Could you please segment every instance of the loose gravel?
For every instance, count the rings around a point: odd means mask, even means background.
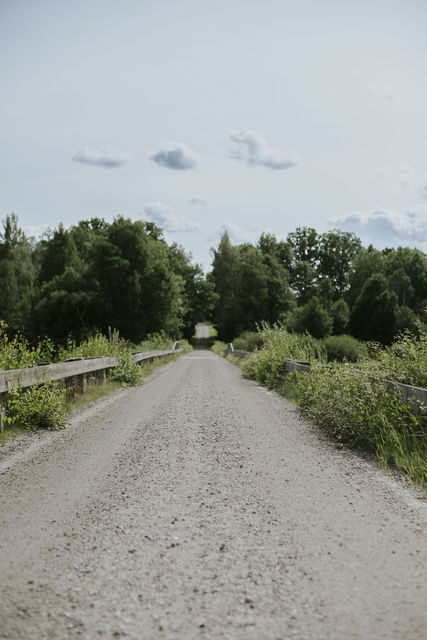
[[[66,430],[29,437],[1,448],[0,459],[1,530],[0,535],[0,637],[8,639],[129,638],[137,640],[226,640],[424,639],[427,625],[425,502],[417,491],[409,489],[370,462],[327,441],[289,402],[242,378],[240,370],[209,352],[195,351],[155,372],[143,386],[121,391],[76,414]]]

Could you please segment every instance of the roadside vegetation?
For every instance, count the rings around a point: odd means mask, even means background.
[[[259,332],[263,342],[249,358],[240,361],[244,375],[280,392],[298,403],[306,415],[311,418],[326,432],[341,443],[373,452],[384,466],[390,465],[399,468],[412,480],[427,486],[427,419],[426,408],[403,402],[397,390],[390,388],[389,381],[427,388],[427,335],[415,337],[408,333],[401,335],[391,346],[383,347],[374,343],[356,344],[344,336],[333,345],[333,351],[329,342],[317,340],[311,336],[289,333],[284,327],[276,326],[271,328],[265,327]],[[289,359],[309,362],[313,366],[310,374],[285,372],[284,359]],[[331,362],[333,352],[337,356]]]
[[[53,429],[64,427],[69,412],[74,408],[94,400],[123,386],[134,386],[143,382],[144,377],[160,366],[175,359],[178,355],[170,355],[160,362],[136,364],[130,357],[133,352],[171,349],[173,340],[163,332],[149,336],[136,346],[121,338],[118,331],[109,331],[108,337],[98,333],[79,343],[70,338],[64,346],[56,346],[49,338],[32,347],[22,336],[8,337],[6,324],[0,321],[0,370],[16,369],[50,363],[62,362],[70,358],[107,357],[114,356],[120,358],[120,364],[108,371],[106,384],[100,384],[90,379],[87,391],[83,394],[68,385],[66,381],[51,382],[35,386],[10,391],[3,400],[6,407],[5,422],[5,433],[0,434],[0,442],[4,441],[22,430]],[[191,349],[187,340],[180,340],[180,346],[185,352]]]
[[[135,221],[119,216],[111,223],[99,218],[84,220],[66,230],[61,224],[38,240],[28,237],[20,227],[16,214],[5,216],[0,238],[0,369],[30,367],[75,357],[118,356],[122,364],[109,374],[110,384],[138,384],[142,378],[141,368],[131,361],[131,351],[170,348],[175,339],[185,348],[200,317],[209,323],[214,352],[223,354],[226,343],[234,340],[235,350],[252,352],[253,356],[243,363],[245,374],[298,400],[305,412],[340,441],[373,450],[382,462],[396,464],[412,478],[426,481],[425,416],[402,404],[387,386],[386,379],[426,387],[427,256],[420,250],[404,247],[382,249],[363,247],[358,236],[337,229],[320,234],[310,227],[299,227],[281,239],[263,232],[256,243],[233,244],[226,232],[212,251],[212,269],[206,276],[179,245],[167,243],[160,228],[151,222]],[[43,385],[32,391],[17,391],[10,401],[7,418],[9,428],[19,423],[51,428],[65,419],[55,410],[65,402],[62,386]],[[310,362],[315,368],[310,376],[289,376],[284,370],[283,359],[287,358]]]

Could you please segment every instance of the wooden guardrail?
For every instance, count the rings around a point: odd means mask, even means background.
[[[17,388],[22,388],[77,376],[85,376],[90,373],[101,372],[119,365],[121,360],[117,357],[96,357],[92,358],[75,358],[59,363],[19,369],[0,371],[0,393],[5,393]],[[159,357],[170,355],[182,351],[179,349],[174,349],[170,350],[162,350],[134,353],[132,356],[132,360],[137,363],[144,361],[149,361]]]
[[[72,358],[64,362],[33,367],[9,370],[0,370],[0,394],[4,394],[18,388],[23,388],[63,379],[73,378],[79,380],[82,392],[86,390],[87,382],[87,376],[91,374],[106,380],[106,371],[120,364],[120,357],[93,357],[91,358]],[[173,349],[167,350],[156,350],[144,352],[135,352],[131,357],[135,363],[150,362],[157,358],[175,354],[183,351],[179,347],[179,343],[175,343]],[[0,395],[0,430],[3,430],[4,407],[3,409]]]

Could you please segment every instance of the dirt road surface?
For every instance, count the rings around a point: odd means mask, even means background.
[[[142,387],[120,391],[76,415],[65,430],[37,435],[3,448],[0,461],[0,577],[0,637],[9,639],[128,638],[139,640],[188,640],[385,639],[412,640],[426,638],[427,619],[425,502],[367,461],[324,440],[289,402],[242,378],[238,368],[207,351],[195,351],[157,371]]]

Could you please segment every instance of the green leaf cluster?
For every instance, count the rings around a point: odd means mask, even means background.
[[[47,429],[55,429],[63,427],[66,421],[66,396],[64,387],[59,381],[40,385],[22,389],[17,389],[9,392],[8,397],[7,413],[5,420],[7,425],[20,425],[30,430],[34,430],[42,428]]]

